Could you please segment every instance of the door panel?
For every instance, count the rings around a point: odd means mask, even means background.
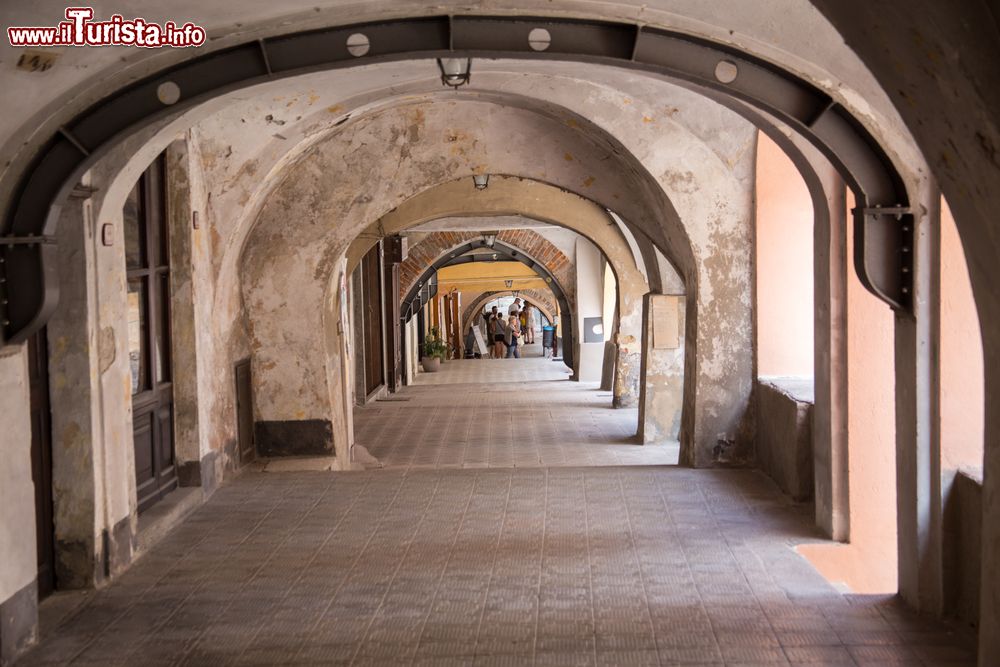
[[[43,328],[28,340],[30,403],[30,412],[32,435],[31,447],[32,473],[35,495],[38,598],[45,597],[53,591],[55,586],[54,565],[54,531],[53,516],[51,419],[48,380],[47,330]]]
[[[154,448],[154,453],[159,457],[157,469],[158,484],[161,492],[165,494],[177,486],[176,474],[174,466],[174,452],[173,447],[158,446]],[[159,406],[157,413],[159,443],[173,443],[173,438],[172,426],[173,422],[173,403],[164,403]]]
[[[147,407],[133,412],[133,439],[135,458],[137,497],[138,509],[142,511],[153,504],[159,499],[155,467],[154,434],[155,429],[154,418],[155,411]]]
[[[236,380],[236,388],[239,452],[240,463],[244,465],[255,458],[255,449],[253,437],[252,375],[250,359],[246,359],[235,366]]]

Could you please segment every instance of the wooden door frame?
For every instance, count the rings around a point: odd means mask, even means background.
[[[252,363],[250,356],[237,361],[234,365],[235,402],[237,425],[237,464],[241,467],[257,458],[253,408]],[[248,393],[250,417],[248,430],[244,432],[241,417],[240,392],[240,379],[239,375],[240,369],[247,368],[249,389]],[[250,442],[249,448],[243,449],[243,435],[249,438]],[[244,452],[250,452],[250,456],[245,456]]]
[[[137,280],[142,286],[146,299],[142,306],[145,322],[144,361],[147,371],[147,387],[132,395],[133,425],[133,443],[137,416],[145,417],[152,412],[153,477],[141,484],[137,478],[136,489],[137,508],[140,513],[149,508],[178,486],[176,453],[174,445],[173,422],[172,348],[169,277],[170,273],[170,253],[168,219],[166,208],[167,193],[165,156],[161,153],[141,175],[136,187],[140,188],[139,211],[144,257],[141,267],[126,267],[126,285]],[[166,380],[159,377],[160,365],[155,363],[154,354],[161,325],[163,333],[161,352]],[[163,465],[163,445],[169,446],[172,463],[168,466]],[[166,418],[170,423],[169,437],[165,437],[163,431],[164,409],[168,410]],[[143,492],[152,486],[154,490],[148,494]]]

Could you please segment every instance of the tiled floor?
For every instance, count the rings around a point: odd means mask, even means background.
[[[90,595],[46,633],[40,646],[24,658],[22,665],[373,665],[668,665],[685,664],[972,665],[970,645],[944,626],[915,618],[891,599],[841,596],[792,547],[815,538],[808,509],[788,503],[762,474],[745,470],[693,470],[669,466],[539,467],[573,446],[593,452],[630,445],[613,441],[627,433],[625,411],[612,411],[599,392],[554,378],[523,379],[517,386],[485,391],[473,382],[449,383],[447,371],[406,392],[411,401],[381,403],[362,413],[365,432],[382,443],[389,468],[359,472],[245,473],[229,483],[107,588]],[[448,362],[453,379],[489,366],[489,374],[516,373],[517,361]],[[525,374],[549,374],[542,360],[523,360]],[[434,468],[430,465],[501,465],[507,468]],[[479,407],[482,394],[501,397],[487,408]],[[449,451],[465,438],[470,442],[460,453]],[[416,440],[420,446],[407,452],[402,441]],[[444,425],[436,442],[430,425]],[[424,409],[437,416],[429,422],[420,415]],[[570,433],[557,445],[555,433]]]
[[[972,654],[942,627],[913,618],[891,601],[843,597],[790,548],[811,536],[807,513],[784,502],[762,476],[750,471],[697,471],[673,467],[443,470],[248,474],[225,486],[175,532],[58,629],[24,664],[135,665],[421,664],[431,665],[834,664],[971,664]]]
[[[541,358],[539,346],[529,346],[524,359],[451,360],[442,365],[440,372],[419,374],[415,386],[405,388],[390,400],[373,402],[355,412],[356,443],[361,444],[387,468],[456,467],[512,467],[676,464],[679,453],[676,441],[641,446],[635,439],[638,416],[638,408],[612,409],[610,392],[598,390],[597,385],[568,381],[569,370],[562,362]]]

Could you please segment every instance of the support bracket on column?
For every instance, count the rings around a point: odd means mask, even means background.
[[[854,259],[855,269],[863,285],[895,310],[912,313],[914,255],[913,251],[914,217],[912,208],[901,206],[884,207],[883,206],[854,208]]]

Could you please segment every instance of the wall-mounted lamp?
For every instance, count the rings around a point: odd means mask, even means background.
[[[514,290],[513,289],[512,294],[515,299],[519,297],[519,290]]]
[[[478,190],[484,190],[488,187],[489,179],[489,174],[477,174],[473,176],[475,188]]]
[[[471,58],[439,58],[437,61],[441,74],[442,83],[453,88],[457,88],[470,82]]]
[[[495,243],[497,234],[493,233],[484,234],[484,241],[487,246],[492,248]]]
[[[511,288],[513,284],[513,280],[505,280],[505,285],[507,288]]]

